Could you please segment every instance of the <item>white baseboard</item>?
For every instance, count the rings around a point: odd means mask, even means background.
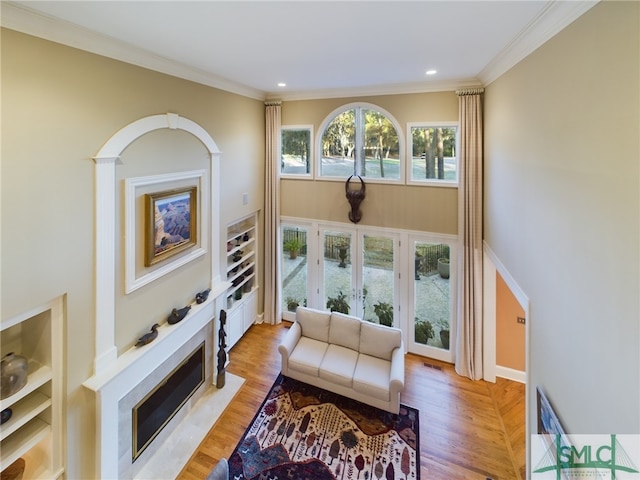
[[[521,383],[526,384],[526,372],[517,370],[510,368],[497,365],[496,364],[495,371],[496,376]]]

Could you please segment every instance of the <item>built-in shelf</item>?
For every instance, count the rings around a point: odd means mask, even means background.
[[[257,220],[257,212],[246,217],[237,220],[227,226],[226,265],[227,280],[232,284],[227,291],[226,309],[228,314],[226,327],[227,337],[227,345],[229,349],[241,338],[244,333],[254,322],[257,315],[257,296],[258,284],[257,267],[258,263],[257,254],[257,241],[258,237]]]
[[[46,365],[41,365],[33,361],[29,361],[29,372],[26,385],[20,390],[14,394],[4,399],[0,400],[0,411],[10,407],[39,388],[52,379],[52,372],[50,367]]]
[[[3,470],[21,457],[25,460],[24,479],[58,479],[64,475],[65,447],[63,372],[64,337],[62,328],[64,311],[62,296],[47,304],[9,319],[3,319],[0,325],[0,346],[3,351],[16,353],[28,359],[28,375],[26,385],[12,395],[0,400],[0,410],[11,409],[11,418],[0,426],[0,470]]]
[[[227,309],[231,309],[233,305],[242,300],[243,296],[252,292],[257,286],[256,270],[257,266],[257,213],[248,216],[235,221],[227,227],[226,260],[226,270],[227,280],[232,284],[227,291]]]
[[[51,426],[39,418],[33,418],[15,433],[2,442],[2,459],[0,463],[0,470],[3,470],[35,446],[51,433]]]
[[[36,391],[23,398],[12,406],[12,417],[0,427],[0,440],[3,440],[46,409],[52,404],[51,398],[44,394]]]

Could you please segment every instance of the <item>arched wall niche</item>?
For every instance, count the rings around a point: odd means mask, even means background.
[[[221,152],[213,139],[204,128],[193,121],[173,113],[166,113],[145,117],[128,124],[117,132],[108,140],[94,157],[96,197],[95,206],[95,269],[96,273],[95,314],[95,342],[94,375],[99,375],[107,370],[119,356],[115,342],[116,312],[116,204],[117,187],[116,180],[116,167],[120,163],[123,151],[134,141],[147,133],[162,129],[183,130],[193,135],[203,144],[209,154],[211,163],[208,169],[208,192],[201,198],[201,202],[207,202],[209,220],[208,229],[209,245],[211,249],[211,296],[215,297],[226,288],[226,283],[221,281],[219,248],[220,236],[220,226],[216,219],[220,218],[220,162]],[[149,279],[147,283],[156,280],[157,276]]]

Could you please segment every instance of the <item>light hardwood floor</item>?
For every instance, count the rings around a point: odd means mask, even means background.
[[[421,480],[525,480],[525,434],[524,385],[499,378],[495,384],[482,381],[472,381],[456,374],[451,365],[411,354],[406,355],[405,389],[401,397],[402,403],[418,408],[420,412],[420,438]],[[180,480],[203,479],[220,458],[230,456],[263,401],[279,372],[281,359],[276,347],[289,326],[285,322],[279,326],[253,325],[230,352],[230,361],[227,371],[246,379],[245,383],[178,476]]]

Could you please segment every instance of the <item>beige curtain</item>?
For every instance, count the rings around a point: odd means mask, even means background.
[[[482,240],[483,218],[483,137],[482,88],[460,90],[456,92],[459,98],[459,120],[460,124],[459,137],[460,141],[459,152],[460,167],[458,207],[459,228],[458,233],[462,238],[461,272],[461,296],[459,304],[455,367],[458,374],[477,380],[483,378],[482,350],[483,330],[482,312],[483,288]]]
[[[281,101],[265,102],[266,138],[265,193],[264,226],[264,240],[265,244],[264,253],[264,322],[272,324],[276,324],[282,321],[280,294],[280,274],[279,269],[281,252],[280,231],[280,194],[279,190],[281,125]]]

